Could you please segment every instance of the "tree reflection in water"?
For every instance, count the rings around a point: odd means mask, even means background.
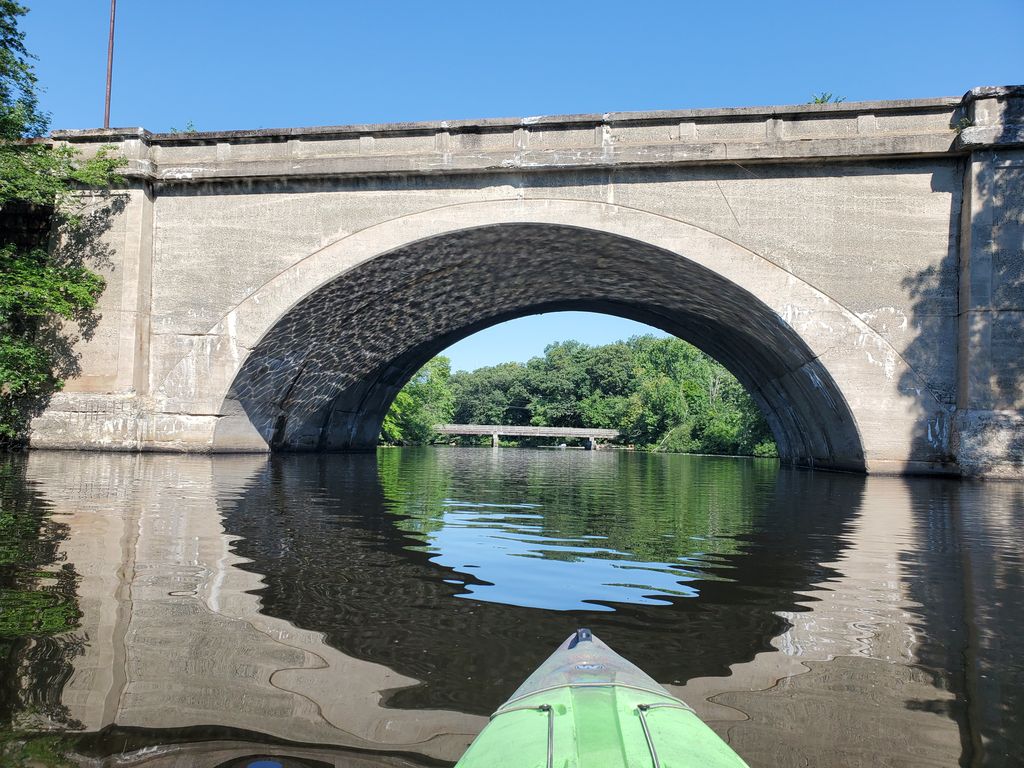
[[[80,724],[71,719],[61,700],[62,689],[73,672],[72,659],[82,654],[84,639],[69,632],[77,626],[80,614],[75,590],[77,577],[72,563],[61,562],[60,543],[68,537],[68,527],[50,516],[50,507],[42,500],[37,486],[26,478],[26,461],[23,455],[0,456],[0,728],[78,728]]]
[[[241,497],[222,505],[227,533],[241,537],[233,546],[265,579],[264,612],[325,633],[328,643],[349,655],[386,665],[424,684],[389,693],[388,705],[409,708],[448,708],[487,715],[528,675],[548,651],[577,626],[589,626],[659,680],[670,684],[699,676],[728,674],[729,666],[752,658],[790,625],[775,612],[808,610],[798,604],[799,591],[834,575],[823,563],[835,561],[843,546],[843,528],[857,512],[863,478],[778,471],[775,463],[744,460],[518,451],[423,449],[360,455],[274,457]],[[558,560],[567,566],[539,599],[528,577],[538,558]],[[589,565],[621,565],[620,584],[588,583]],[[557,604],[559,594],[568,595],[565,611],[530,607],[534,603]],[[666,572],[684,582],[670,593],[662,587]],[[587,600],[588,592],[611,592],[617,600]],[[506,583],[484,581],[497,573]]]
[[[1019,704],[1024,700],[1024,611],[1021,606],[1024,492],[1019,486],[929,479],[870,478],[780,470],[771,462],[607,453],[427,449],[382,451],[375,456],[193,457],[44,454],[7,459],[0,484],[0,588],[3,592],[2,716],[25,729],[76,728],[67,712],[87,723],[86,753],[100,757],[165,744],[184,760],[216,751],[226,760],[271,744],[305,739],[331,745],[306,756],[342,755],[339,743],[376,752],[375,730],[381,722],[402,726],[385,748],[418,744],[426,732],[445,742],[429,754],[454,758],[475,719],[450,710],[489,713],[576,625],[587,624],[621,650],[687,699],[754,765],[954,764],[1013,765],[1024,747]],[[412,679],[422,684],[382,692],[391,710],[378,709],[378,690]],[[209,741],[248,733],[227,752]],[[229,547],[252,560],[241,567]]]

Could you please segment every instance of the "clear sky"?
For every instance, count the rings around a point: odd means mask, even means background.
[[[587,312],[554,312],[525,317],[510,321],[474,334],[451,346],[443,353],[451,359],[453,370],[469,370],[508,361],[525,361],[534,356],[542,354],[545,346],[553,342],[573,339],[589,344],[602,344],[636,335],[651,334],[662,337],[668,335],[658,329],[639,323],[612,316]]]
[[[119,0],[111,124],[163,131],[191,123],[203,130],[801,103],[828,90],[850,101],[959,95],[974,86],[1024,82],[1024,0],[891,0],[759,2],[619,2],[560,0],[504,2],[477,0],[362,2],[342,0]],[[54,128],[84,128],[101,126],[110,0],[23,0],[32,10],[23,22]],[[455,367],[469,368],[494,362],[493,350],[507,351],[506,359],[526,359],[552,340],[574,336],[595,344],[635,334],[637,325],[612,318],[581,324],[578,313],[558,313],[496,327],[458,345]]]

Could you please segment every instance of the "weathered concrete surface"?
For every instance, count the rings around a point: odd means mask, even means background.
[[[351,449],[371,447],[390,398],[421,362],[457,338],[504,319],[552,309],[589,308],[644,320],[696,343],[734,370],[764,408],[786,459],[802,464],[878,472],[929,471],[1024,477],[1022,365],[1024,348],[1022,88],[988,88],[958,99],[258,131],[153,135],[139,129],[57,133],[85,151],[114,142],[129,159],[127,205],[107,235],[113,256],[97,334],[81,348],[83,372],[34,424],[33,446],[141,450]]]
[[[972,125],[961,134],[961,143],[973,149],[965,166],[961,243],[959,264],[960,360],[954,448],[965,472],[973,474],[1021,474],[1024,461],[1024,86],[1006,93],[997,89],[981,91],[971,103],[966,118]]]

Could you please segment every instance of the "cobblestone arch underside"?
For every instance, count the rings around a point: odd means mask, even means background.
[[[231,386],[222,412],[230,415],[217,430],[234,429],[241,418],[274,450],[365,450],[375,446],[381,422],[394,395],[425,361],[457,340],[498,322],[540,312],[572,309],[604,312],[648,323],[694,343],[726,365],[750,391],[768,418],[783,458],[797,464],[856,470],[864,468],[864,454],[854,419],[836,382],[792,327],[755,296],[707,268],[658,247],[614,234],[553,224],[502,224],[463,230],[416,242],[372,259],[339,275],[291,308],[252,349]]]

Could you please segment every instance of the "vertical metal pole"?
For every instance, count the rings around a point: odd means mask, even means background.
[[[106,80],[106,90],[104,116],[103,128],[110,128],[110,108],[114,36],[116,4],[116,0],[111,0],[110,23],[109,30],[107,63]]]

